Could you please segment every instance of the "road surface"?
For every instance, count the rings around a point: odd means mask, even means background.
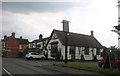
[[[54,75],[57,76],[62,76],[60,75],[65,76],[74,76],[78,75],[83,76],[88,76],[92,75],[90,76],[96,75],[96,73],[93,73],[80,70],[75,70],[68,68],[62,68],[55,66],[53,66],[54,63],[58,63],[57,62],[48,60],[30,60],[30,61],[25,59],[15,58],[3,58],[2,61],[2,73],[3,75],[1,76],[51,76],[49,75],[54,76]]]

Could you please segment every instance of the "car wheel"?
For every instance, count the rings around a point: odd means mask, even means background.
[[[29,60],[29,58],[25,58],[28,60]]]
[[[29,60],[32,60],[33,58],[34,57],[29,57]]]

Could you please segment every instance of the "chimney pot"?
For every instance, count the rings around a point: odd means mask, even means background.
[[[12,36],[15,37],[15,33],[13,32],[12,31]]]
[[[69,22],[71,21],[64,20],[62,21],[63,25],[63,31],[68,32],[69,32]]]
[[[94,31],[91,31],[91,36],[94,36]]]
[[[4,39],[8,38],[7,37],[7,35],[4,35]]]
[[[39,40],[41,40],[43,36],[41,33],[39,36]]]
[[[20,39],[22,39],[22,36],[20,36]]]

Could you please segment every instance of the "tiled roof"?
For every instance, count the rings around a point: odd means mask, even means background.
[[[16,38],[18,40],[19,44],[28,44],[29,43],[28,39],[24,39]]]
[[[33,40],[31,43],[41,42],[46,40],[50,38],[48,37],[46,37],[46,38]]]
[[[74,46],[87,47],[91,47],[102,48],[103,47],[94,36],[88,35],[80,34],[69,32],[68,35],[68,45],[70,46]],[[54,32],[58,37],[63,45],[65,45],[65,32],[64,31],[54,30],[53,31],[51,35],[51,37]]]
[[[14,38],[18,40],[19,44],[28,44],[29,43],[28,39],[26,39]],[[2,41],[4,41],[8,40],[11,36],[7,36],[9,37],[6,37],[6,39],[2,39]]]

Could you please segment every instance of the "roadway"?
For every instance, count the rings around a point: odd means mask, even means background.
[[[90,76],[90,75],[92,76],[97,74],[98,73],[94,73],[81,70],[76,70],[68,68],[63,68],[55,66],[52,65],[55,63],[56,63],[58,62],[53,61],[49,60],[31,60],[29,61],[25,59],[15,58],[2,58],[2,73],[3,75],[1,76],[7,76],[5,75],[10,76],[51,76],[49,75],[54,76],[52,75],[58,76],[62,76],[60,75],[64,76],[62,75],[69,76],[73,76],[73,74],[76,76],[76,75],[85,76]],[[58,64],[59,63],[60,63],[59,61]]]

